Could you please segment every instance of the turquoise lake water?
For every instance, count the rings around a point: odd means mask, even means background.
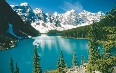
[[[70,38],[68,39],[62,38],[59,36],[53,36],[41,35],[43,36],[39,36],[32,39],[25,39],[18,42],[16,47],[8,50],[2,51],[0,51],[0,73],[10,73],[10,68],[9,63],[11,55],[12,56],[14,61],[14,65],[15,63],[19,63],[18,64],[20,70],[20,73],[32,73],[33,69],[33,50],[34,46],[32,46],[38,44],[38,53],[40,56],[41,62],[41,66],[43,70],[43,71],[48,70],[56,69],[57,60],[58,60],[61,49],[62,50],[64,55],[65,63],[66,61],[68,65],[70,68],[72,61],[73,50],[76,49],[77,59],[78,64],[82,63],[81,62],[81,55],[83,55],[87,61],[88,57],[88,40],[82,39],[70,39]]]

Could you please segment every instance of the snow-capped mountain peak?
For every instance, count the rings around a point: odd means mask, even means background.
[[[58,12],[53,12],[55,13],[52,15],[57,16],[59,15]]]
[[[17,5],[9,5],[13,8]]]
[[[35,14],[43,13],[42,9],[38,8],[37,8],[33,10]]]
[[[28,6],[28,3],[24,2],[25,3],[21,3],[20,6]]]
[[[32,9],[29,5],[28,3],[24,2],[24,3],[19,4],[21,5],[11,5],[11,6],[14,10],[15,11],[21,16],[21,18],[25,21],[29,20],[32,24],[31,25],[36,29],[42,33],[46,33],[50,30],[60,30],[60,31],[69,29],[78,27],[92,24],[94,20],[96,22],[100,21],[101,17],[102,16],[106,15],[104,13],[100,11],[96,13],[94,13],[84,10],[82,12],[78,13],[73,9],[65,12],[66,13],[59,14],[58,12],[54,12],[53,14],[48,13],[44,13],[42,9],[38,8]]]
[[[73,8],[72,10],[70,10],[64,13],[66,15],[76,14],[76,12]]]
[[[73,9],[69,11],[66,12],[69,13],[75,13],[75,10]]]

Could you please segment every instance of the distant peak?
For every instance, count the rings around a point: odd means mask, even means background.
[[[100,10],[97,14],[100,16],[104,16],[105,14],[101,11]]]
[[[35,8],[35,10],[43,11],[42,10],[41,8]]]
[[[58,15],[58,12],[55,11],[53,15]]]
[[[76,14],[76,12],[73,8],[72,10],[70,10],[64,13],[65,15],[69,15]]]
[[[73,9],[69,11],[74,12],[76,11]]]
[[[99,11],[98,14],[105,14],[101,11]]]
[[[82,10],[82,13],[88,13],[90,11]]]
[[[35,8],[33,11],[36,13],[43,13],[42,9],[40,8]]]
[[[17,5],[10,5],[12,8],[16,6]]]
[[[75,11],[76,10],[72,9],[68,11],[67,12],[71,13],[69,12],[74,13]]]
[[[28,6],[28,3],[24,2],[25,3],[21,3],[20,6]]]

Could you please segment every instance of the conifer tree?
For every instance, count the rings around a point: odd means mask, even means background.
[[[65,63],[62,51],[61,50],[60,56],[57,63],[57,67],[59,71],[59,72],[63,71],[64,68],[66,68],[66,63]]]
[[[66,70],[68,68],[68,64],[66,62],[65,64],[66,68],[65,66]]]
[[[19,70],[17,62],[16,64],[16,72],[14,73],[19,73]]]
[[[98,51],[98,45],[95,40],[91,40],[89,44],[89,48],[90,46],[89,51],[89,56],[88,65],[88,69],[89,73],[90,73],[95,70],[96,70],[96,69],[98,66],[97,62],[100,58],[100,55]]]
[[[42,70],[40,66],[40,61],[39,56],[37,52],[37,47],[35,45],[34,51],[34,55],[33,59],[34,59],[33,65],[34,69],[33,68],[33,73],[42,73]]]
[[[14,72],[13,60],[11,56],[10,61],[10,69],[11,73],[15,73]]]
[[[74,49],[73,54],[72,65],[72,67],[77,66],[77,60],[75,59],[77,59],[76,55],[76,51]]]
[[[98,51],[98,43],[95,41],[100,40],[102,39],[100,38],[101,36],[100,37],[98,33],[99,33],[98,27],[99,28],[98,24],[94,22],[91,26],[91,27],[88,34],[89,36],[89,57],[87,69],[88,69],[88,73],[92,73],[92,71],[96,70],[97,66],[99,65],[97,64],[96,64],[98,59],[100,59],[100,55]]]
[[[84,56],[81,56],[81,65],[83,65],[85,61],[84,58]]]

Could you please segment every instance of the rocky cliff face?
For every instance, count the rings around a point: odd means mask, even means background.
[[[6,33],[8,29],[10,23],[13,27],[13,30],[16,35],[19,36],[26,36],[30,35],[33,36],[37,36],[38,35],[38,31],[35,30],[28,22],[24,22],[18,14],[14,11],[13,10],[9,4],[4,0],[1,0],[0,3],[0,34]],[[31,30],[31,34],[30,32]]]

